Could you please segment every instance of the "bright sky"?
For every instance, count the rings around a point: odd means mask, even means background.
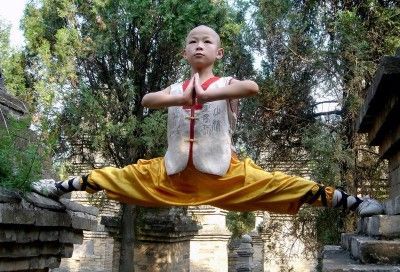
[[[20,47],[24,44],[24,39],[23,34],[19,27],[20,23],[20,19],[22,18],[25,5],[29,0],[0,0],[0,20],[4,21],[12,26],[10,34],[10,40],[11,46],[16,47]]]

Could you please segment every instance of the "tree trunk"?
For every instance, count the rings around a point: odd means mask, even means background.
[[[135,205],[122,204],[122,209],[121,232],[120,231],[121,237],[121,245],[119,267],[119,272],[134,272],[134,242],[135,236],[134,232],[135,212]]]

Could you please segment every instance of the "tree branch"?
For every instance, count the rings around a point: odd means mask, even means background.
[[[332,110],[334,111],[321,112],[315,113],[311,116],[316,117],[327,115],[340,115],[342,114],[342,110]]]
[[[338,103],[338,100],[329,100],[325,101],[317,102],[311,105],[313,107],[314,107],[321,104],[328,103]]]

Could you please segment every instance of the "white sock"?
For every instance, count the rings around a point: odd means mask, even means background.
[[[71,191],[69,184],[69,181],[73,180],[72,181],[73,190],[80,191],[82,187],[81,181],[81,177],[79,176],[78,176],[66,180],[62,182],[61,181],[61,186],[65,188],[67,190]]]
[[[332,202],[333,207],[336,207],[341,200],[343,196],[343,194],[347,195],[346,193],[339,190],[335,189],[333,197]],[[347,200],[347,207],[350,207],[357,202],[357,198],[356,197],[352,195],[348,195]]]

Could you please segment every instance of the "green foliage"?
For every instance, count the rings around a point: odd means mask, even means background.
[[[34,99],[34,95],[30,93],[30,89],[28,85],[27,77],[25,73],[26,61],[24,53],[21,51],[10,47],[10,26],[2,22],[0,17],[0,68],[4,81],[7,91],[26,102],[29,107],[33,103]]]
[[[24,191],[29,191],[31,182],[39,179],[42,173],[42,164],[44,156],[44,151],[37,142],[33,142],[28,138],[32,132],[28,134],[28,127],[30,123],[30,118],[20,119],[9,119],[7,122],[7,128],[2,127],[0,130],[0,186],[10,188],[18,189]]]
[[[143,121],[141,125],[142,135],[141,140],[146,149],[146,153],[149,159],[158,156],[162,156],[166,153],[167,139],[167,116],[166,112],[160,111],[156,111],[156,112],[149,114]],[[157,137],[154,136],[157,135]]]
[[[313,126],[309,127],[304,130],[303,146],[308,151],[309,157],[309,168],[312,174],[313,179],[329,186],[343,186],[341,179],[341,170],[340,166],[344,163],[348,165],[354,164],[354,157],[351,150],[344,149],[345,144],[339,134],[332,130],[332,129],[317,123]]]
[[[253,212],[237,212],[229,211],[226,217],[226,220],[227,228],[231,231],[233,240],[235,238],[241,237],[244,234],[249,233],[253,228],[254,230],[255,222],[255,216]]]

